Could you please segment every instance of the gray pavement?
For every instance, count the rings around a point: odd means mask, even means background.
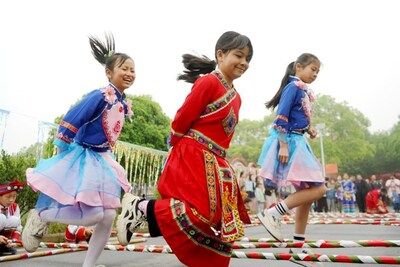
[[[369,225],[343,224],[339,225],[328,224],[308,225],[307,234],[307,240],[400,240],[400,226]],[[180,267],[184,266],[171,254],[162,254],[124,251],[113,251],[105,250],[99,259],[97,264],[102,264],[108,267],[129,267],[133,266],[142,267]],[[26,267],[45,267],[49,266],[70,267],[77,267],[81,266],[86,252],[74,252],[72,253],[39,257],[14,261],[0,262],[1,267],[21,266]],[[400,256],[400,247],[394,247],[384,248],[382,247],[363,247],[359,248],[348,248],[312,249],[316,253],[334,255],[359,255],[382,256]],[[230,267],[236,267],[249,266],[253,267],[270,266],[300,266],[289,261],[277,260],[251,259],[234,259],[231,260]],[[245,227],[246,237],[252,237],[259,238],[263,237],[270,238],[262,226]],[[249,249],[241,251],[250,252],[288,253],[288,248],[271,248],[267,249]],[[347,267],[358,266],[378,266],[378,264],[358,264],[336,263],[323,263],[323,266]],[[161,237],[156,238],[148,238],[142,245],[166,245],[165,240]],[[285,238],[291,238],[294,230],[294,225],[281,225]],[[18,253],[25,253],[24,249],[19,249]],[[400,265],[383,265],[386,266],[400,266]],[[109,241],[116,241],[114,238]],[[38,251],[45,250],[40,248]]]

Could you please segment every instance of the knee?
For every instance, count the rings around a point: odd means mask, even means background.
[[[116,214],[116,210],[112,209],[106,209],[104,212],[103,219],[104,223],[109,224],[113,224],[115,219]]]
[[[318,199],[322,197],[323,197],[327,190],[326,186],[324,185],[317,187],[318,189]]]

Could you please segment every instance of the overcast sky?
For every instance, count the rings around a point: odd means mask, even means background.
[[[166,114],[172,119],[190,89],[191,85],[176,81],[176,75],[182,71],[181,55],[185,53],[203,54],[213,58],[215,43],[222,33],[229,30],[237,31],[250,37],[255,50],[248,72],[235,82],[235,86],[242,98],[241,119],[260,119],[269,113],[262,104],[275,94],[288,63],[295,60],[302,52],[309,52],[318,56],[323,64],[319,77],[311,86],[315,92],[331,96],[338,102],[346,102],[363,113],[371,122],[370,131],[388,130],[397,122],[400,114],[400,81],[398,77],[400,68],[400,54],[398,1],[394,0],[282,0],[278,1],[242,0],[204,0],[200,1],[180,0],[148,0],[144,1],[126,0],[64,1],[15,0],[2,2],[0,13],[1,40],[0,45],[0,109],[10,111],[3,146],[7,151],[15,152],[22,146],[28,146],[38,139],[37,121],[53,122],[56,117],[66,112],[70,106],[84,94],[107,84],[104,68],[92,57],[87,35],[103,36],[104,31],[113,32],[116,42],[116,50],[130,55],[135,60],[137,76],[135,83],[125,92],[134,95],[149,94],[159,103]]]

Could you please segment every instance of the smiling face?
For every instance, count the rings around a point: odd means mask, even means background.
[[[232,87],[233,80],[240,78],[243,73],[247,71],[249,64],[248,58],[249,58],[249,47],[245,47],[242,49],[234,49],[224,53],[220,50],[217,51],[217,57],[219,70],[220,70],[228,84]]]
[[[123,93],[125,89],[129,88],[133,83],[136,77],[135,69],[135,65],[132,59],[128,58],[122,65],[119,61],[118,63],[114,65],[116,66],[111,70],[107,68],[106,70],[106,74],[110,82],[118,89],[121,94]]]
[[[312,60],[310,63],[304,66],[298,63],[296,63],[296,71],[295,76],[299,78],[304,82],[308,84],[310,84],[315,81],[317,77],[320,70],[320,62],[317,60]]]

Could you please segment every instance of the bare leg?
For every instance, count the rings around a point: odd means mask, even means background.
[[[312,204],[312,202],[308,202],[301,205],[296,208],[295,217],[295,233],[304,235],[305,233],[306,227],[307,225],[310,208]]]
[[[306,203],[309,205],[316,200],[317,200],[323,196],[327,188],[323,185],[319,186],[314,186],[309,188],[303,189],[300,190],[294,193],[289,195],[284,201],[289,209],[302,206]],[[307,216],[309,211],[308,209],[307,214]]]

